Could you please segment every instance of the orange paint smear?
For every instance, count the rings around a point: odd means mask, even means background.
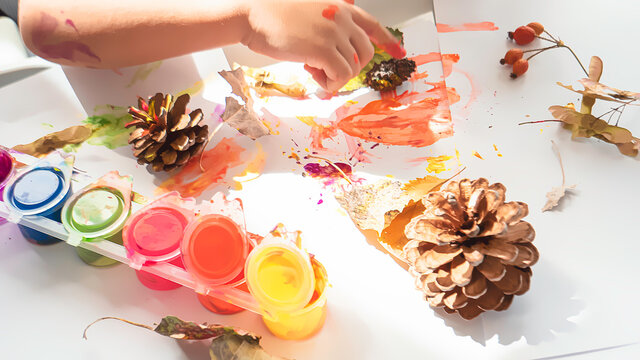
[[[476,151],[474,151],[473,154],[474,156],[480,159],[484,160],[482,156]]]
[[[202,165],[205,170],[203,173],[200,167],[200,156],[193,157],[187,165],[176,174],[162,183],[155,191],[155,195],[159,195],[171,191],[178,191],[184,197],[198,197],[205,191],[218,185],[225,177],[229,169],[242,164],[241,155],[245,149],[240,146],[232,138],[224,138],[213,148],[203,153]]]
[[[330,125],[321,125],[315,122],[314,117],[308,116],[297,116],[298,120],[311,127],[311,131],[309,136],[312,140],[311,147],[316,150],[326,150],[326,148],[323,144],[323,140],[332,138],[338,134],[337,130],[334,126]]]
[[[461,25],[451,25],[440,23],[436,24],[437,31],[441,33],[455,32],[464,31],[495,31],[499,29],[493,22],[480,22],[478,23],[465,23]]]
[[[458,62],[460,58],[459,54],[442,54],[438,52],[430,52],[432,53],[418,55],[410,58],[412,60],[416,63],[416,66],[418,66],[433,62],[442,62],[443,70],[443,77],[448,77],[452,72],[453,68],[453,64]]]
[[[454,88],[446,88],[444,82],[429,83],[435,87],[424,93],[406,92],[397,96],[386,96],[379,100],[375,100],[367,104],[356,113],[347,116],[337,121],[336,126],[349,135],[369,141],[393,145],[406,145],[416,147],[424,147],[432,144],[441,138],[451,136],[453,132],[449,105],[461,99]]]
[[[494,144],[493,143],[493,147],[496,152],[498,157],[502,157],[502,155],[499,151],[496,145]]]

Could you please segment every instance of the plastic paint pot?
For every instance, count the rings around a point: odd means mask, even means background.
[[[22,171],[10,180],[5,186],[3,196],[10,213],[8,220],[17,224],[22,217],[36,215],[45,217],[55,221],[60,221],[61,209],[71,192],[71,178],[74,156],[65,156],[55,152]],[[40,245],[53,244],[61,240],[25,226],[19,225],[20,230],[27,240]]]
[[[193,211],[194,199],[182,199],[177,192],[171,192],[157,199],[131,216],[125,225],[123,232],[124,245],[127,251],[127,255],[130,260],[130,266],[135,269],[138,279],[147,287],[156,290],[170,290],[182,286],[174,282],[152,274],[141,269],[143,265],[165,262],[184,268],[182,261],[180,247],[185,229],[195,215]]]
[[[107,174],[78,192],[71,197],[62,209],[62,222],[69,234],[68,243],[77,247],[82,241],[89,242],[107,240],[115,243],[122,244],[122,235],[121,231],[130,213],[131,207],[132,178],[128,176],[122,177],[115,171]],[[81,259],[89,265],[101,267],[116,264],[118,261],[96,253],[78,246],[76,250]]]
[[[328,286],[326,270],[322,264],[313,257],[311,263],[314,272],[315,282],[314,292],[310,301],[305,307],[299,310],[291,312],[279,312],[275,313],[275,317],[263,316],[264,323],[273,334],[281,338],[289,340],[299,340],[307,338],[315,334],[321,329],[325,322],[327,309],[326,310],[327,296],[326,291]]]
[[[8,181],[13,175],[15,171],[15,162],[13,158],[10,153],[0,146],[0,201],[4,200],[3,199],[3,189]],[[7,221],[4,218],[0,217],[0,226]]]
[[[249,247],[244,230],[229,217],[217,214],[201,215],[186,228],[181,248],[183,261],[186,269],[196,279],[196,292],[203,293],[206,288],[230,284],[243,270]]]
[[[315,286],[314,274],[308,254],[298,248],[293,242],[277,237],[268,237],[251,252],[247,260],[245,270],[249,290],[261,307],[271,314],[276,314],[299,311],[307,305],[312,297]]]
[[[197,293],[198,299],[203,306],[214,313],[226,315],[240,312],[246,309],[230,303],[224,300],[219,299],[213,296],[209,296]],[[225,286],[233,287],[242,291],[249,292],[245,277],[244,267],[239,275]],[[256,245],[255,240],[248,237],[249,253]]]

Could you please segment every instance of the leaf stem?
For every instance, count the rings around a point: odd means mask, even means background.
[[[518,125],[531,124],[543,123],[550,122],[562,122],[564,121],[554,119],[550,119],[548,120],[530,121],[518,123]]]
[[[308,158],[313,158],[325,161],[326,162],[331,166],[335,168],[349,184],[353,185],[353,183],[348,177],[342,170],[342,169],[326,158],[314,155],[307,155]]]
[[[98,322],[105,320],[111,319],[114,320],[118,320],[132,325],[147,329],[153,331],[155,329],[150,326],[133,322],[128,320],[116,317],[103,317],[96,320],[90,324],[86,327],[83,333],[83,337],[86,341],[87,337],[87,331],[90,327]]]

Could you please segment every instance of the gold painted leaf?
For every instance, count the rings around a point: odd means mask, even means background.
[[[93,132],[90,126],[86,125],[80,125],[78,126],[73,126],[60,131],[48,134],[28,144],[18,145],[13,148],[15,150],[36,157],[42,157],[57,149],[59,149],[69,145],[74,145],[81,144],[91,136]]]

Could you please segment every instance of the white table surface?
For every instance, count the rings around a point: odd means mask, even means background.
[[[470,72],[481,94],[465,113],[462,108],[470,93],[469,82],[457,71],[446,81],[460,91],[464,101],[454,109],[455,135],[420,151],[426,156],[449,154],[459,148],[466,178],[483,176],[507,185],[507,199],[529,202],[531,213],[527,219],[537,231],[536,244],[542,255],[539,263],[534,266],[531,291],[515,299],[509,311],[487,313],[470,322],[432,310],[413,287],[413,279],[388,256],[370,245],[332,198],[331,189],[310,178],[301,178],[301,168],[278,152],[291,146],[287,132],[258,140],[267,153],[267,164],[260,179],[245,183],[242,191],[228,191],[244,201],[248,230],[265,234],[277,221],[305,233],[305,246],[326,265],[331,284],[327,322],[320,333],[306,341],[287,341],[272,337],[257,315],[246,312],[229,316],[214,315],[201,306],[189,288],[159,293],[140,285],[131,269],[124,266],[100,269],[85,265],[65,243],[40,248],[25,241],[14,225],[0,225],[0,317],[5,321],[0,334],[0,357],[10,359],[207,359],[206,342],[179,342],[116,322],[103,322],[89,331],[89,340],[81,339],[83,327],[101,316],[116,316],[151,325],[167,314],[198,322],[221,323],[241,327],[261,335],[265,349],[276,355],[299,359],[381,359],[472,358],[493,359],[574,357],[578,359],[633,358],[639,355],[640,311],[634,304],[637,299],[635,254],[640,250],[640,238],[631,225],[639,216],[637,202],[640,197],[638,160],[621,156],[613,146],[592,140],[571,142],[569,134],[555,126],[517,127],[518,121],[549,118],[546,107],[576,100],[576,96],[554,85],[555,81],[571,82],[581,75],[556,65],[561,61],[574,68],[566,54],[541,56],[525,77],[514,83],[496,63],[506,48],[503,32],[521,22],[489,10],[462,12],[453,1],[450,9],[441,10],[443,15],[455,12],[467,18],[438,20],[444,22],[494,21],[501,28],[497,33],[454,33],[442,38],[442,51],[460,53],[459,69]],[[135,69],[124,69],[122,79],[107,72],[66,71],[79,94],[77,99],[59,67],[47,70],[0,90],[3,112],[0,144],[13,146],[51,131],[40,124],[51,123],[59,129],[83,119],[96,104],[120,104],[138,91],[180,91],[201,78],[208,78],[207,89],[192,102],[210,114],[229,90],[212,72],[225,66],[221,53],[215,52],[166,62],[143,83],[115,92],[108,89],[128,83]],[[578,31],[566,16],[552,24],[584,53],[600,53],[605,61],[604,81],[613,86],[633,90],[639,79],[631,59],[602,27],[588,33],[597,40],[581,40],[585,30]],[[134,175],[137,190],[149,194],[159,180],[131,160],[130,149],[83,146],[78,154],[78,166],[99,176],[106,165]],[[549,143],[555,140],[563,154],[569,183],[578,183],[577,192],[555,212],[540,213],[547,192],[560,181],[559,167]],[[391,173],[404,180],[425,170],[385,158],[357,169],[370,178]],[[306,129],[283,108],[273,105],[272,113],[282,110],[281,121],[298,139]],[[256,151],[255,144],[224,126],[220,137],[232,137],[245,148],[248,160]],[[636,109],[627,109],[625,125],[640,133]],[[82,76],[93,76],[102,89],[82,92]],[[543,8],[521,15],[525,22],[543,19]],[[618,34],[631,24],[610,19],[606,22]],[[400,154],[404,148],[381,148],[377,154]],[[370,99],[373,95],[357,93],[356,100]],[[473,150],[482,153],[484,161],[471,156]],[[493,144],[505,155],[500,158],[494,154]],[[180,72],[169,81],[163,75]],[[471,41],[479,46],[458,47]],[[300,68],[284,64],[294,73]],[[213,190],[227,190],[225,183]],[[316,100],[318,108],[326,107]]]

